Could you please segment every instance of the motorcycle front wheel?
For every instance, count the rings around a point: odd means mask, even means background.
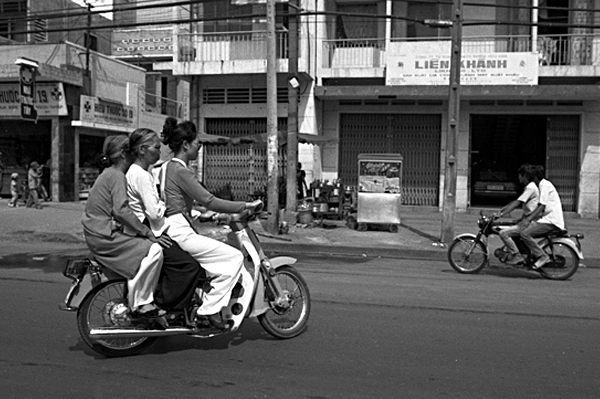
[[[259,316],[258,319],[263,328],[270,334],[277,338],[286,339],[295,337],[302,333],[306,328],[310,313],[311,306],[308,286],[303,278],[297,270],[290,266],[282,266],[276,270],[276,278],[281,286],[285,299],[282,303],[277,303],[275,295],[267,283],[266,288],[266,295],[270,308],[267,312]]]
[[[544,278],[555,280],[565,280],[574,275],[578,268],[579,264],[579,258],[573,249],[566,245],[561,243],[552,243],[552,242],[545,245],[542,249],[550,256],[551,261],[542,267],[540,271]]]
[[[448,252],[448,260],[453,269],[460,273],[467,274],[472,274],[480,272],[485,266],[488,260],[488,254],[485,245],[479,240],[473,237],[459,237],[454,240],[449,247]]]
[[[132,327],[129,315],[128,301],[125,294],[126,290],[126,280],[113,280],[101,284],[93,289],[84,300],[77,314],[77,321],[80,334],[86,344],[92,349],[98,353],[108,357],[118,357],[136,355],[151,345],[157,339],[148,337],[136,338],[93,339],[90,335],[91,329],[101,327]]]

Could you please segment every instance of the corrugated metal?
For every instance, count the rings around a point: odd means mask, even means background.
[[[580,120],[579,116],[573,115],[564,115],[562,116],[554,116],[548,117],[547,129],[546,166],[546,175],[556,188],[560,196],[564,211],[576,211],[579,175],[579,154]]]
[[[359,153],[398,153],[403,156],[402,199],[404,205],[437,206],[439,197],[440,150],[441,136],[441,115],[437,114],[340,114],[339,166],[339,175],[342,180],[343,184],[356,185],[358,172],[357,167],[357,159]]]
[[[257,191],[264,191],[268,182],[267,167],[267,152],[266,145],[254,144],[242,144],[225,146],[207,145],[205,149],[204,166],[204,184],[207,189],[215,194],[222,192],[228,184],[234,199],[244,201]],[[241,137],[267,132],[267,118],[235,118],[219,119],[206,118],[206,133],[230,137]],[[278,118],[278,130],[287,130],[287,118]],[[280,171],[283,155],[280,149]]]

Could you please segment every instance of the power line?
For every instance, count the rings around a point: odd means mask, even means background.
[[[234,16],[229,16],[209,18],[188,18],[175,21],[155,21],[135,23],[108,24],[92,27],[93,30],[106,30],[120,28],[127,28],[149,26],[172,25],[200,22],[208,22],[247,19],[263,17],[266,15],[253,13],[254,14],[242,14]],[[600,29],[600,25],[551,22],[499,21],[481,20],[469,21],[464,19],[461,23],[465,26],[502,25],[525,26],[552,27],[570,28],[591,29]],[[429,25],[428,19],[410,18],[396,15],[325,11],[310,11],[302,10],[296,15],[301,16],[317,16],[321,15],[330,16],[342,16],[369,19],[383,19],[398,20]],[[142,9],[161,8],[165,8],[165,4],[147,4],[147,5],[128,7],[119,7],[115,12],[122,12]],[[187,0],[171,3],[168,5],[174,7],[185,5],[191,5],[214,2],[214,0]],[[67,32],[87,30],[87,27],[75,27],[73,28],[65,28],[45,29],[44,32]],[[19,31],[12,31],[11,34],[22,34],[37,33],[41,30],[28,30]],[[71,16],[80,15],[87,16],[89,12],[85,12],[68,14]],[[101,14],[107,11],[93,11],[90,13]],[[288,17],[292,14],[286,13],[279,16]],[[482,6],[484,4],[474,3],[467,4]],[[591,10],[572,9],[579,11],[593,11]],[[521,7],[524,8],[536,8],[534,7]],[[39,19],[39,13],[37,18],[32,19]],[[404,1],[411,2],[406,0],[399,0]],[[592,10],[596,12],[600,10]]]

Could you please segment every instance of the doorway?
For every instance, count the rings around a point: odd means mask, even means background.
[[[545,166],[546,176],[555,186],[561,198],[564,211],[576,211],[578,186],[580,119],[579,115],[471,115],[470,194],[470,206],[502,206],[517,198],[523,188],[518,181],[517,171],[520,165],[527,163]]]

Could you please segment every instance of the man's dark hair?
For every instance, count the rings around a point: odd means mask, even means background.
[[[545,178],[545,171],[544,166],[540,165],[536,165],[534,169],[534,177],[541,181],[541,180]]]
[[[520,166],[518,170],[518,174],[522,176],[525,176],[529,182],[533,181],[535,176],[535,166],[530,164],[524,164]]]

